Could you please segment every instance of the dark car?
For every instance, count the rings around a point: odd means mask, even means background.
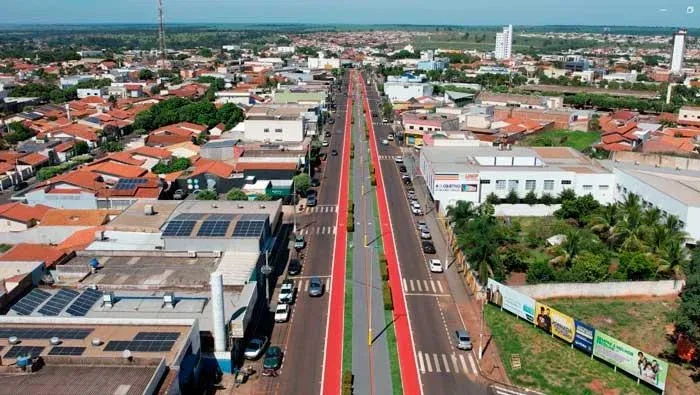
[[[264,356],[263,365],[263,369],[270,369],[274,370],[278,369],[281,365],[282,357],[282,349],[278,346],[270,346],[267,350]]]
[[[21,181],[14,185],[13,190],[15,191],[19,191],[24,189],[28,187],[28,183],[25,181]]]
[[[436,252],[436,250],[433,243],[431,241],[427,241],[427,240],[422,242],[422,249],[424,253],[429,254],[435,254]]]
[[[330,131],[326,131],[325,133],[325,137],[331,137],[331,133]]]
[[[320,186],[320,181],[318,179],[314,178],[313,178],[310,183],[311,187],[316,187]]]
[[[297,275],[301,273],[302,265],[299,259],[292,259],[289,264],[288,267],[288,274],[291,275]]]
[[[399,171],[402,173],[406,173],[407,171],[407,170],[406,166],[402,165],[400,166],[399,167]]]
[[[336,156],[338,155],[338,151],[336,149],[332,149],[334,150],[331,150],[331,154],[332,156]]]
[[[307,206],[309,207],[313,207],[317,205],[317,198],[315,194],[311,194],[307,196]]]
[[[323,284],[319,277],[314,277],[310,279],[310,281],[308,291],[309,296],[315,297],[322,296],[323,292]]]
[[[177,189],[174,193],[173,195],[173,199],[176,200],[182,200],[186,198],[187,197],[187,193],[185,190],[181,189]]]

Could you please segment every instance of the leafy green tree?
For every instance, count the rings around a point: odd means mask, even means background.
[[[615,234],[615,229],[622,216],[622,212],[617,204],[610,204],[600,208],[591,218],[590,223],[590,229],[601,237],[604,241],[609,242],[613,240],[612,236]]]
[[[239,188],[233,188],[227,193],[226,198],[227,200],[238,201],[246,201],[249,199],[247,194],[244,192]]]
[[[90,149],[88,143],[84,141],[76,141],[73,148],[73,156],[76,156],[86,154],[90,152]]]
[[[139,79],[145,81],[154,79],[155,75],[150,69],[143,68],[145,69],[140,70],[139,75]]]
[[[171,173],[188,169],[191,165],[191,161],[187,158],[175,158],[168,162],[164,162],[162,161],[156,164],[151,170],[154,174],[164,174]]]
[[[572,281],[581,282],[600,282],[606,280],[609,276],[609,262],[605,256],[599,255],[587,251],[582,253],[574,258],[570,273],[570,277]]]
[[[536,260],[529,265],[527,272],[526,279],[527,283],[534,283],[532,284],[551,282],[556,280],[555,272],[551,265],[545,260]]]
[[[19,142],[24,141],[34,136],[35,134],[32,129],[28,128],[24,123],[20,122],[14,122],[9,125],[10,132],[5,135],[5,141],[10,144],[15,144]]]
[[[276,198],[266,193],[264,194],[256,195],[255,200],[258,201],[271,201],[276,200]]]
[[[525,203],[529,205],[533,205],[537,203],[539,201],[535,192],[531,190],[524,196],[523,201]]]
[[[311,177],[305,173],[301,173],[293,177],[293,182],[296,193],[302,196],[306,196],[307,193],[311,186]]]
[[[207,189],[208,190],[203,190],[197,194],[196,195],[196,200],[218,200],[218,194],[215,190]]]
[[[500,204],[501,200],[496,194],[493,192],[486,196],[486,203],[494,205]]]
[[[101,145],[101,148],[107,152],[119,152],[124,150],[124,147],[122,143],[118,141],[107,141]]]
[[[567,188],[562,191],[559,195],[559,201],[563,203],[563,202],[572,200],[576,199],[576,194],[574,190],[569,188]]]
[[[651,254],[637,252],[631,253],[627,252],[620,255],[619,261],[618,272],[622,272],[627,280],[635,281],[648,280],[654,279],[657,271],[657,264]]]
[[[661,258],[659,263],[658,272],[661,275],[665,277],[670,276],[677,279],[682,277],[683,268],[689,263],[688,253],[685,247],[675,240],[668,240],[661,251]]]
[[[560,209],[553,214],[558,218],[565,219],[572,219],[580,223],[586,223],[592,214],[596,212],[600,206],[599,202],[590,194],[589,194],[573,199],[563,199]]]
[[[447,207],[447,215],[450,221],[457,229],[461,229],[466,226],[467,223],[476,216],[477,212],[472,202],[465,201],[459,200],[455,205]]]
[[[696,349],[700,349],[700,249],[694,249],[692,258],[685,284],[680,294],[680,302],[677,310],[671,314],[675,325],[676,333],[684,335],[692,342]],[[700,356],[696,352],[694,363],[700,362]]]

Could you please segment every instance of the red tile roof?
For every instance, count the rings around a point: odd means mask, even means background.
[[[52,267],[64,259],[66,255],[63,251],[58,248],[43,244],[38,244],[22,243],[16,245],[4,254],[0,256],[0,261],[42,261],[46,267]]]
[[[49,161],[49,157],[46,156],[37,152],[23,156],[17,161],[31,166],[36,166],[41,164],[46,163]]]
[[[219,161],[201,158],[194,163],[195,168],[194,171],[190,174],[190,178],[201,174],[213,174],[223,178],[227,178],[231,176],[235,171],[235,167],[226,163]]]
[[[110,161],[106,161],[85,167],[86,170],[93,172],[121,178],[134,178],[141,177],[149,171],[138,166],[134,166]]]
[[[658,135],[646,141],[642,148],[644,153],[671,153],[686,154],[694,152],[696,148],[692,138],[672,137],[673,136]]]
[[[144,183],[138,184],[131,189],[123,189],[105,188],[100,190],[97,194],[98,197],[129,197],[144,198],[157,199],[159,196],[162,189],[162,185],[160,179],[156,177],[140,177],[146,180]]]
[[[27,224],[34,220],[40,220],[50,208],[43,205],[29,206],[22,203],[16,202],[14,203],[9,203],[0,205],[0,217]]]
[[[611,144],[600,144],[596,147],[612,152],[621,151],[632,151],[633,147],[629,144],[621,143],[613,143]]]
[[[94,192],[102,188],[105,184],[100,175],[85,169],[79,169],[64,174],[58,175],[41,183],[35,185],[33,189],[44,188],[48,188],[48,191],[61,191],[61,193],[71,193],[62,191],[73,191],[72,193],[79,193],[80,189],[60,188],[60,185],[65,183],[84,190]]]
[[[162,159],[167,159],[172,157],[172,153],[167,150],[155,147],[145,146],[137,148],[127,151],[133,155],[138,155],[145,156],[153,158]]]
[[[68,141],[60,144],[53,148],[57,152],[67,152],[73,149],[74,145],[75,145],[74,141]]]
[[[103,226],[96,226],[74,232],[74,233],[58,245],[58,248],[68,253],[72,253],[74,251],[84,250],[86,248],[94,241],[96,232],[106,228]]]
[[[85,125],[81,124],[72,124],[64,126],[58,127],[49,131],[53,135],[62,133],[82,139],[88,141],[96,142],[98,140],[97,133],[97,129],[89,127]],[[43,133],[38,136],[40,138],[45,136],[45,133]]]
[[[140,166],[144,164],[146,160],[142,160],[133,158],[132,154],[128,152],[117,152],[111,154],[107,157],[98,162],[112,161],[134,166]]]

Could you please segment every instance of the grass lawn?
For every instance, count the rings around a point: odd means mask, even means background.
[[[346,275],[344,289],[345,287],[344,312],[343,347],[342,367],[343,371],[352,371],[352,333],[353,321],[352,316],[353,294],[353,284],[352,280],[353,270],[353,252],[349,241],[347,246],[346,259]]]
[[[596,132],[568,131],[569,130],[558,130],[554,131],[549,131],[529,136],[522,141],[522,144],[526,146],[567,146],[581,151],[590,146],[600,139],[600,133]]]
[[[637,385],[635,380],[621,373],[617,373],[608,365],[596,360],[592,360],[582,352],[572,348],[561,341],[546,335],[532,325],[507,312],[501,312],[496,306],[488,305],[485,311],[485,316],[492,333],[493,339],[499,350],[509,378],[514,384],[543,391],[547,394],[560,394],[564,395],[575,394],[655,394],[655,391],[643,385]],[[513,371],[510,360],[513,354],[519,354],[521,359],[521,368]]]
[[[3,253],[7,251],[13,247],[13,245],[9,244],[0,244],[0,253]]]
[[[585,321],[597,328],[633,346],[653,355],[660,355],[666,350],[672,350],[672,345],[665,336],[665,329],[670,323],[666,316],[668,312],[674,310],[678,304],[676,300],[664,298],[649,298],[642,300],[614,299],[592,299],[553,299],[546,301],[553,307]],[[670,367],[666,385],[667,394],[684,394],[688,393],[700,394],[700,382],[694,382],[690,377],[692,371],[669,361]]]

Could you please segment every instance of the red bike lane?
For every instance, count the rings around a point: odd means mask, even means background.
[[[346,273],[348,202],[349,181],[352,107],[352,73],[348,81],[348,87],[345,124],[341,157],[340,180],[337,210],[336,231],[331,272],[331,286],[325,346],[322,380],[322,394],[336,395],[341,393],[342,364],[343,354],[344,305],[345,293],[345,279]]]
[[[364,80],[359,73],[359,78],[363,94],[363,105],[365,112],[366,124],[369,131],[372,162],[376,173],[376,189],[381,232],[385,255],[388,263],[389,281],[394,307],[393,314],[401,376],[404,394],[410,395],[421,394],[421,385],[415,355],[414,343],[410,329],[410,317],[407,310],[407,305],[401,282],[401,270],[397,256],[393,230],[385,188],[383,183],[382,168],[380,164],[376,138],[372,120],[372,115]]]

